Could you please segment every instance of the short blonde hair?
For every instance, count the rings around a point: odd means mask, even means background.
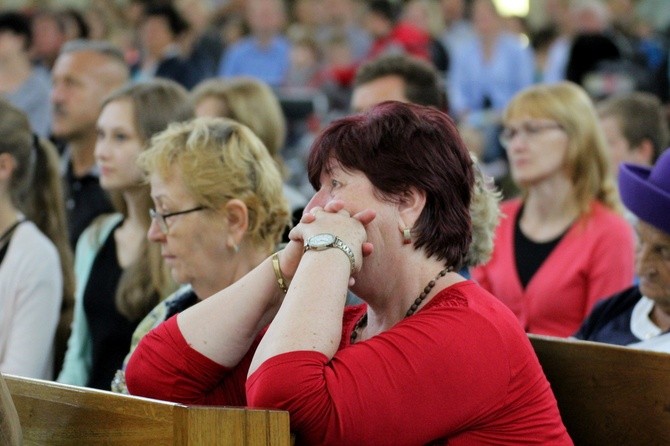
[[[582,88],[572,82],[562,82],[553,84],[542,84],[529,87],[517,94],[508,105],[503,114],[503,124],[513,119],[524,117],[555,120],[568,136],[568,148],[564,168],[573,185],[577,202],[583,215],[588,212],[592,201],[596,200],[613,210],[621,211],[621,205],[609,167],[609,158],[605,139],[592,101]]]
[[[271,251],[279,241],[290,220],[289,206],[283,194],[282,179],[278,169],[261,141],[248,127],[229,119],[202,117],[187,122],[171,124],[167,129],[152,138],[149,149],[143,152],[138,159],[139,166],[150,174],[155,173],[167,179],[175,168],[180,172],[185,186],[199,204],[218,210],[231,199],[239,199],[247,206],[249,218],[248,237],[256,245]]]
[[[225,112],[221,117],[232,119],[250,128],[261,140],[273,158],[281,164],[279,155],[286,139],[286,121],[278,99],[270,87],[262,81],[246,77],[235,77],[224,79],[209,79],[196,86],[191,95],[192,102],[195,107],[203,100],[207,98],[213,98],[220,101]]]

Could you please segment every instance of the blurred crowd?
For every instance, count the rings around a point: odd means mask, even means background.
[[[28,19],[32,36],[24,55],[34,68],[33,79],[18,89],[17,67],[7,43],[0,48],[0,92],[28,112],[38,134],[47,135],[50,127],[46,94],[49,74],[63,44],[72,39],[106,40],[121,48],[133,80],[139,81],[157,77],[172,79],[189,89],[205,79],[250,76],[268,84],[279,98],[288,121],[288,135],[281,152],[289,169],[290,183],[307,194],[312,193],[304,175],[305,148],[315,131],[331,120],[348,112],[355,74],[358,66],[383,54],[404,53],[429,61],[440,75],[446,108],[459,125],[472,150],[478,154],[488,172],[502,185],[506,196],[516,193],[505,178],[508,172],[504,151],[498,142],[501,112],[515,92],[535,83],[569,80],[582,85],[595,101],[622,92],[643,91],[656,95],[663,104],[669,102],[668,38],[670,18],[663,7],[649,0],[547,0],[530,2],[529,17],[502,16],[492,0],[401,0],[379,1],[347,0],[216,0],[132,0],[111,2],[94,0],[65,6],[60,2],[27,2],[16,10]],[[23,26],[5,17],[0,25],[3,37],[10,32],[24,34]]]

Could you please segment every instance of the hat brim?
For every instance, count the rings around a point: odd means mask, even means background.
[[[670,208],[670,193],[660,188],[648,181],[651,171],[649,167],[627,164],[621,164],[618,179],[621,198],[625,206],[641,220],[652,225],[670,235],[670,216],[667,212]]]

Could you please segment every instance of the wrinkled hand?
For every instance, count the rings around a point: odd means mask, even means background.
[[[292,277],[296,270],[303,252],[304,242],[312,236],[323,233],[330,233],[337,236],[352,249],[356,260],[354,269],[354,273],[360,270],[363,258],[371,254],[373,250],[372,244],[366,241],[367,237],[365,228],[375,217],[375,211],[367,209],[352,216],[344,207],[344,203],[340,200],[331,200],[324,208],[316,207],[309,212],[304,214],[300,222],[289,234],[290,242],[281,254],[282,268],[285,275]],[[349,283],[353,286],[353,277]]]

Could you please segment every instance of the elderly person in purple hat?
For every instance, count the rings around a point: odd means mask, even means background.
[[[595,307],[575,336],[579,339],[627,346],[636,348],[670,353],[670,150],[665,150],[653,168],[625,163],[620,166],[619,186],[622,199],[627,208],[638,218],[635,228],[638,238],[638,246],[636,254],[636,271],[639,278],[639,284],[623,291],[601,302]]]

